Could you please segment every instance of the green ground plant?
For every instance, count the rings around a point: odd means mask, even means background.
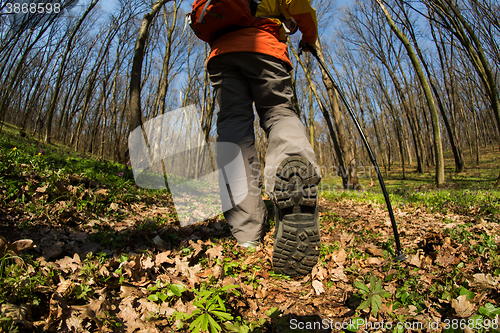
[[[451,212],[459,214],[474,214],[478,216],[497,216],[496,219],[500,216],[500,191],[496,190],[480,190],[458,189],[433,189],[422,191],[416,188],[411,191],[395,191],[389,192],[391,203],[394,207],[402,207],[410,205],[415,207],[422,206],[428,208],[432,211],[444,213]],[[361,202],[371,202],[385,205],[385,200],[382,194],[376,191],[371,190],[365,191],[350,191],[330,191],[322,192],[322,196],[326,199],[331,200],[340,201],[344,199],[349,199]]]
[[[189,324],[188,328],[190,332],[207,332],[210,328],[210,332],[215,333],[221,332],[222,330],[221,324],[225,322],[233,320],[233,316],[229,312],[229,310],[226,305],[227,298],[231,294],[236,296],[240,296],[240,293],[236,290],[240,287],[237,285],[227,285],[223,287],[212,287],[208,289],[202,288],[199,290],[192,290],[195,294],[195,299],[192,304],[197,308],[189,314],[176,311],[173,316],[176,320],[180,320],[181,324],[177,327],[180,329],[184,326]]]
[[[364,283],[360,281],[354,282],[354,286],[357,288],[364,299],[362,303],[357,307],[358,310],[362,310],[370,307],[372,314],[376,317],[378,313],[382,306],[383,300],[384,298],[388,298],[392,295],[382,288],[382,280],[378,279],[372,274],[369,279],[369,286]]]
[[[183,292],[184,292],[188,289],[184,285],[178,284],[168,284],[163,287],[161,281],[157,281],[157,283],[153,286],[148,287],[147,290],[152,293],[146,298],[150,301],[157,303],[167,302],[170,303],[175,299],[181,297]]]
[[[12,255],[7,252],[0,260],[0,304],[9,303],[29,303],[38,306],[41,302],[40,296],[37,292],[37,288],[48,285],[53,275],[53,271],[48,271],[38,270],[39,264],[30,258],[22,259],[21,257]]]

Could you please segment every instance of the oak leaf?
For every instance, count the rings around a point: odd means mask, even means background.
[[[473,279],[472,285],[476,287],[478,287],[482,289],[496,289],[499,284],[499,280],[497,277],[496,279],[491,276],[491,274],[478,273],[473,275],[474,281]]]
[[[216,245],[205,251],[205,253],[209,255],[210,256],[210,260],[214,260],[216,258],[220,259],[218,260],[223,260],[224,258],[223,254],[222,253],[223,248],[222,245]]]
[[[164,263],[173,264],[174,262],[174,260],[169,257],[171,253],[170,249],[169,251],[167,251],[157,254],[155,258],[155,264],[158,266]]]
[[[456,299],[452,300],[452,306],[455,310],[458,316],[462,318],[466,318],[470,316],[474,313],[474,306],[471,302],[467,300],[467,296],[465,295],[461,295]]]

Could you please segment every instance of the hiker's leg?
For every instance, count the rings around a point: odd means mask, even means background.
[[[253,100],[250,88],[238,65],[234,63],[234,55],[229,54],[215,57],[210,61],[208,68],[213,87],[216,91],[220,108],[218,115],[217,129],[218,135],[217,141],[235,143],[240,147],[245,164],[246,178],[248,194],[244,200],[233,208],[225,212],[224,215],[231,228],[232,233],[239,243],[251,241],[258,241],[264,234],[264,224],[267,214],[267,210],[261,198],[261,182],[260,167],[255,147],[254,124],[254,112],[252,106]],[[218,151],[218,155],[225,153],[222,151]]]
[[[276,222],[272,263],[275,272],[292,276],[309,274],[318,261],[321,247],[319,221],[318,198],[318,186],[320,175],[317,165],[315,155],[306,133],[305,127],[295,113],[293,108],[292,99],[293,93],[289,76],[283,63],[272,57],[255,54],[249,56],[248,64],[244,73],[249,79],[250,85],[254,93],[256,107],[260,117],[261,125],[268,135],[265,176],[266,192],[269,193],[275,205],[275,216]]]
[[[317,164],[315,154],[309,142],[305,127],[295,112],[292,101],[293,93],[290,76],[287,71],[285,63],[271,56],[250,53],[240,60],[248,64],[244,68],[243,74],[249,78],[250,86],[254,95],[256,108],[259,114],[261,127],[265,130],[268,137],[268,146],[266,154],[265,177],[265,185],[266,193],[270,194],[274,187],[275,175],[280,162],[289,156],[298,155],[311,162],[315,168],[317,175],[321,175]]]

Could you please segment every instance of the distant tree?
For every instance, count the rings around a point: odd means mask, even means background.
[[[444,160],[441,135],[438,115],[437,110],[429,83],[425,75],[418,57],[409,41],[407,37],[396,25],[382,0],[376,0],[385,16],[389,25],[398,38],[399,38],[405,47],[412,64],[421,84],[427,103],[431,115],[434,141],[436,168],[435,180],[438,187],[444,186],[445,177],[444,170]]]

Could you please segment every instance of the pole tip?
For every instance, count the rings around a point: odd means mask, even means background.
[[[399,252],[397,256],[394,259],[394,261],[399,262],[404,261],[408,258],[407,257],[402,251],[400,252]]]

